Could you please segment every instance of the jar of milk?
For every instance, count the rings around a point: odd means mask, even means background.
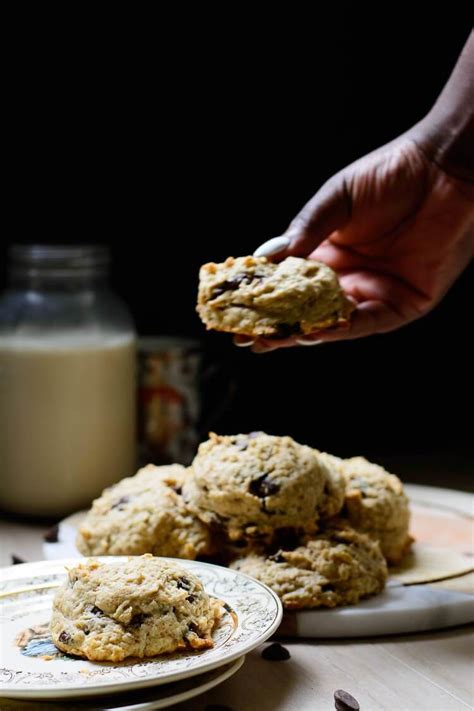
[[[109,288],[107,283],[109,252],[104,246],[61,246],[20,245],[9,248],[9,287],[0,301],[0,509],[31,515],[58,516],[86,507],[108,485],[135,472],[135,334],[133,324],[126,306]]]

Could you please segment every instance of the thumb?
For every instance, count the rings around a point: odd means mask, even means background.
[[[287,230],[282,236],[269,240],[260,246],[255,252],[255,256],[264,256],[279,260],[289,256],[297,256],[306,257],[336,230],[341,229],[346,225],[350,218],[351,212],[351,200],[343,173],[338,173],[326,182],[294,219]]]

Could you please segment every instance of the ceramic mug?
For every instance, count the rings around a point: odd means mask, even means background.
[[[138,422],[140,463],[166,464],[174,462],[186,465],[190,464],[200,441],[207,436],[207,432],[218,420],[223,411],[228,407],[232,389],[231,383],[221,367],[211,362],[199,341],[177,337],[141,337],[138,342]]]

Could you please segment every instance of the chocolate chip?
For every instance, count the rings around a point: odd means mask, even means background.
[[[238,539],[240,540],[233,541],[232,546],[233,544],[233,547],[241,549],[241,548],[245,548],[248,544],[248,542],[244,539]]]
[[[57,524],[52,527],[45,533],[43,538],[45,542],[55,543],[58,542],[59,538],[58,536],[59,532],[59,525]]]
[[[177,586],[179,589],[183,589],[187,591],[191,590],[192,584],[191,586],[191,581],[187,578],[183,576],[183,577],[178,578],[177,582]]]
[[[337,711],[360,711],[360,706],[356,699],[346,691],[340,689],[335,691],[334,696],[335,703],[335,707]]]
[[[232,279],[226,280],[220,284],[215,287],[212,292],[212,299],[214,299],[228,291],[233,291],[237,290],[242,283],[249,283],[254,279],[251,275],[242,273],[236,275]]]
[[[256,479],[251,482],[249,488],[249,492],[260,498],[264,498],[264,497],[278,493],[280,488],[278,484],[271,479],[267,473]]]
[[[195,595],[190,595],[186,597],[186,600],[191,603],[195,602],[196,598],[197,599]]]
[[[289,651],[279,643],[273,643],[264,649],[261,654],[262,658],[269,661],[284,661],[290,659],[291,656]]]
[[[231,607],[226,603],[224,603],[223,606],[226,611],[230,613],[234,612],[233,611]]]
[[[91,606],[89,609],[90,613],[95,615],[98,616],[103,616],[104,614],[103,610],[102,610],[96,606]]]
[[[150,616],[144,613],[139,613],[135,615],[134,615],[131,620],[128,624],[127,627],[137,628],[141,626],[141,624]]]
[[[130,502],[130,497],[128,496],[124,496],[117,500],[111,507],[111,509],[119,508],[119,510],[123,510],[122,508],[124,504],[126,504]]]
[[[59,636],[59,641],[63,643],[64,644],[68,644],[70,643],[72,639],[70,635],[67,632],[63,631],[62,631]]]
[[[195,633],[195,634],[199,635],[199,628],[192,622],[188,624],[188,628],[189,632]]]
[[[11,554],[11,560],[13,565],[20,564],[22,564],[26,562],[23,558],[20,557],[15,555],[16,554]]]
[[[298,534],[296,530],[292,528],[288,527],[280,527],[276,532],[274,545],[277,546],[273,549],[276,553],[280,548],[284,551],[292,551],[300,545],[300,539]]]
[[[179,495],[183,494],[182,493],[182,487],[176,486],[178,487],[172,487],[175,492]]]

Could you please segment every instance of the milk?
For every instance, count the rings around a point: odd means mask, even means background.
[[[133,475],[135,468],[135,341],[133,335],[110,335],[66,332],[62,335],[33,337],[14,335],[0,337],[0,508],[24,514],[59,516],[88,506],[103,489],[125,476]]]

